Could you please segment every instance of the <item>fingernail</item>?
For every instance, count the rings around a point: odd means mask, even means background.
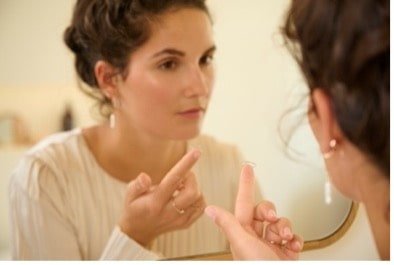
[[[291,232],[290,228],[286,227],[285,229],[284,227],[283,234],[285,237],[291,237],[292,236],[292,232]]]
[[[201,156],[201,151],[200,150],[196,150],[193,155],[194,158],[197,159]]]
[[[271,220],[272,219],[276,219],[277,216],[275,211],[271,209],[270,211],[269,209],[268,216]]]
[[[293,245],[294,249],[298,251],[300,251],[302,248],[300,242],[296,241],[293,243]]]
[[[134,184],[136,190],[141,190],[142,188],[139,180],[137,180]]]
[[[141,174],[138,178],[138,180],[136,184],[140,186],[136,188],[141,189],[142,189],[146,187],[146,181],[145,183],[143,175],[145,174]]]
[[[211,207],[206,207],[204,211],[207,216],[213,221],[215,221],[216,215],[216,214],[215,210]]]

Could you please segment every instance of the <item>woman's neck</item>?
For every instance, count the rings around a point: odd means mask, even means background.
[[[375,166],[370,164],[367,168],[364,168],[362,175],[358,177],[359,181],[358,185],[361,202],[365,205],[369,221],[379,253],[380,257],[385,260],[390,259],[390,222],[389,218],[390,212],[390,183],[388,178]]]
[[[186,152],[187,145],[186,141],[179,141],[159,139],[145,134],[140,134],[136,132],[116,129],[112,129],[105,125],[86,129],[85,138],[87,138],[90,148],[100,166],[113,177],[124,182],[129,182],[143,172],[147,173],[152,179],[152,184],[158,184],[165,175]]]

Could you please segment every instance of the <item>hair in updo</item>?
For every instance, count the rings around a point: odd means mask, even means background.
[[[283,29],[283,34],[287,46],[297,61],[309,86],[310,92],[317,88],[323,89],[330,98],[332,107],[341,129],[345,135],[352,143],[369,156],[388,178],[390,177],[390,64],[390,15],[389,0],[293,0]]]
[[[96,0],[78,0],[74,8],[72,20],[70,26],[64,31],[64,41],[69,48],[75,55],[75,65],[78,76],[88,86],[80,85],[81,89],[90,96],[98,100],[100,113],[104,116],[108,116],[111,109],[111,101],[101,93],[95,76],[94,69],[96,62],[100,60],[106,61],[118,70],[121,75],[125,73],[131,53],[143,44],[149,39],[151,22],[160,15],[168,11],[183,8],[195,8],[203,11],[210,15],[204,0]]]

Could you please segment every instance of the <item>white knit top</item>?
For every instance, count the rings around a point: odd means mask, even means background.
[[[154,241],[150,250],[144,248],[119,230],[117,225],[121,212],[127,184],[112,177],[101,168],[90,151],[81,133],[81,128],[68,132],[55,134],[42,141],[25,154],[12,175],[9,192],[10,206],[12,253],[14,259],[47,260],[88,260],[105,259],[128,260],[169,258],[222,251],[228,248],[225,238],[210,220],[205,216],[200,217],[190,228],[161,235]],[[195,147],[202,151],[202,156],[193,169],[207,203],[221,206],[232,211],[237,190],[239,173],[243,160],[236,146],[220,143],[208,136],[200,136],[188,143],[188,148]]]

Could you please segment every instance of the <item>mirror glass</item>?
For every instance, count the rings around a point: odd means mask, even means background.
[[[308,126],[305,114],[307,101],[305,97],[307,89],[295,63],[283,45],[279,29],[289,0],[264,1],[258,0],[207,0],[213,14],[215,38],[218,50],[216,57],[217,77],[212,100],[202,131],[222,140],[238,144],[246,160],[256,163],[255,171],[264,197],[275,203],[279,215],[288,217],[293,223],[294,231],[308,240],[318,239],[329,235],[339,227],[348,214],[351,203],[332,188],[330,204],[325,203],[325,185],[327,176],[318,147]],[[58,130],[66,104],[71,104],[77,126],[86,126],[95,123],[90,112],[92,102],[79,91],[76,84],[72,57],[62,42],[62,34],[69,22],[74,1],[31,0],[2,0],[0,4],[0,57],[3,62],[0,66],[0,114],[10,113],[20,117],[32,142]],[[0,147],[0,188],[6,187],[9,175],[24,147],[30,147],[28,140],[22,147],[3,143]],[[1,221],[0,242],[1,258],[9,258],[8,223]],[[8,220],[6,198],[2,198],[0,208],[1,220]],[[287,139],[291,135],[287,148],[279,136]],[[295,110],[283,115],[295,105]]]

